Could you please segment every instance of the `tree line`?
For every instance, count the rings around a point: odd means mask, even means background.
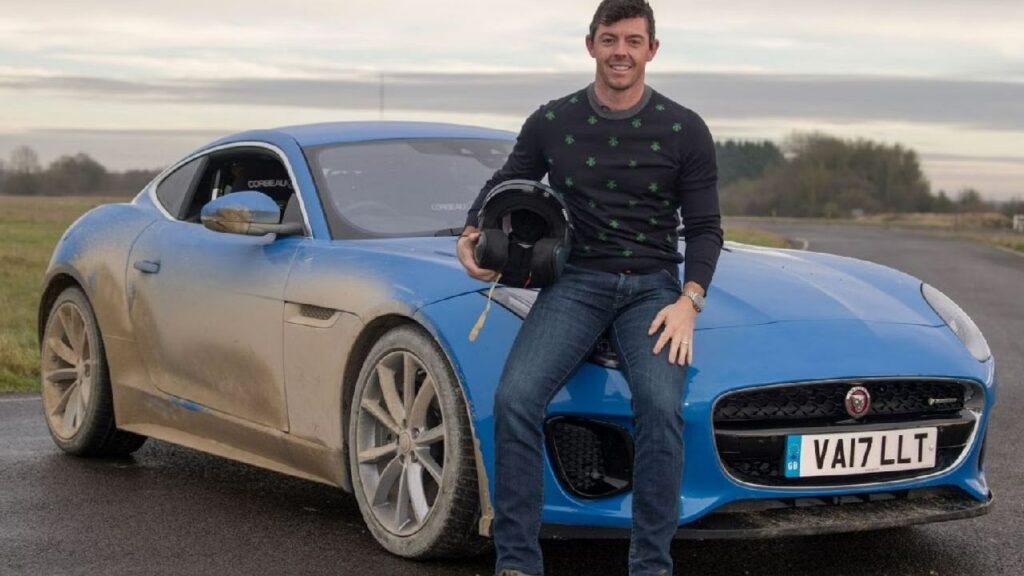
[[[11,152],[7,161],[0,159],[0,194],[13,195],[56,196],[70,195],[81,196],[107,196],[130,195],[138,192],[158,174],[160,170],[141,170],[111,171],[85,153],[62,155],[43,168],[36,152],[28,146],[20,146]]]
[[[771,142],[750,142],[728,141],[716,144],[719,162],[720,190],[723,214],[731,215],[798,217],[843,217],[877,213],[1001,211],[1008,214],[1024,213],[1024,201],[1017,199],[1005,203],[985,202],[977,190],[970,188],[959,190],[952,196],[943,190],[933,194],[916,152],[899,144],[887,145],[863,139],[846,140],[819,133],[798,133],[788,138],[779,146]]]
[[[729,140],[716,143],[722,210],[727,215],[798,217],[847,217],[859,214],[915,212],[963,212],[1002,211],[1007,214],[1024,213],[1024,201],[1018,199],[999,204],[984,201],[979,192],[970,188],[958,191],[952,196],[941,190],[933,194],[916,152],[899,144],[887,145],[861,139],[846,140],[819,133],[794,134],[779,145],[769,141],[754,142]],[[136,193],[155,177],[159,170],[111,171],[85,153],[61,156],[43,168],[34,149],[23,145],[12,151],[7,161],[0,160],[0,195],[128,195]]]

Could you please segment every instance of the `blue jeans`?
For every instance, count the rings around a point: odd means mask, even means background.
[[[679,495],[683,465],[682,400],[685,384],[685,367],[668,363],[668,345],[656,356],[652,352],[660,332],[648,337],[648,329],[659,310],[677,301],[682,291],[678,278],[664,270],[650,274],[612,274],[569,265],[556,283],[542,290],[519,332],[505,365],[495,400],[495,512],[494,537],[497,554],[496,570],[512,569],[536,576],[544,572],[539,540],[543,499],[543,428],[547,404],[582,362],[586,360],[601,335],[610,327],[610,338],[631,391],[635,436],[631,540],[628,568],[632,576],[672,573],[670,545],[678,525]]]

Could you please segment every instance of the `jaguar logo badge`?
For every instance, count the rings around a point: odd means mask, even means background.
[[[845,407],[848,414],[853,418],[858,419],[864,416],[869,410],[871,403],[871,399],[870,394],[867,389],[861,386],[854,386],[847,393],[845,399]]]

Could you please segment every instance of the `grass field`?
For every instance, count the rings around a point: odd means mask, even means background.
[[[125,200],[121,198],[81,198],[75,197],[43,198],[8,196],[0,196],[0,392],[25,391],[37,391],[39,387],[39,356],[36,332],[36,317],[43,276],[54,247],[64,230],[80,215],[89,209],[100,204]],[[780,236],[748,228],[727,229],[727,239],[746,243],[770,246],[786,246],[786,241]]]
[[[734,228],[730,227],[725,229],[725,239],[731,241],[761,246],[782,248],[789,247],[789,243],[784,237],[768,232],[752,228]]]
[[[36,330],[36,314],[43,276],[54,246],[65,229],[80,215],[89,209],[100,204],[124,199],[67,197],[59,198],[41,198],[0,196],[0,392],[38,390],[38,371],[39,357]]]
[[[979,213],[947,214],[913,213],[901,214],[878,214],[856,219],[794,218],[782,218],[742,216],[727,218],[729,222],[756,229],[760,222],[768,222],[776,225],[785,222],[799,223],[839,224],[913,230],[924,233],[945,237],[953,237],[996,246],[1024,253],[1024,234],[1009,229],[1011,219],[1002,214],[989,212]]]

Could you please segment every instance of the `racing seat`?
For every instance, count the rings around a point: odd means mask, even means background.
[[[248,190],[260,192],[267,195],[277,203],[282,212],[286,212],[290,199],[295,196],[292,184],[287,172],[280,162],[274,159],[248,158],[238,169],[229,189],[234,192]]]

